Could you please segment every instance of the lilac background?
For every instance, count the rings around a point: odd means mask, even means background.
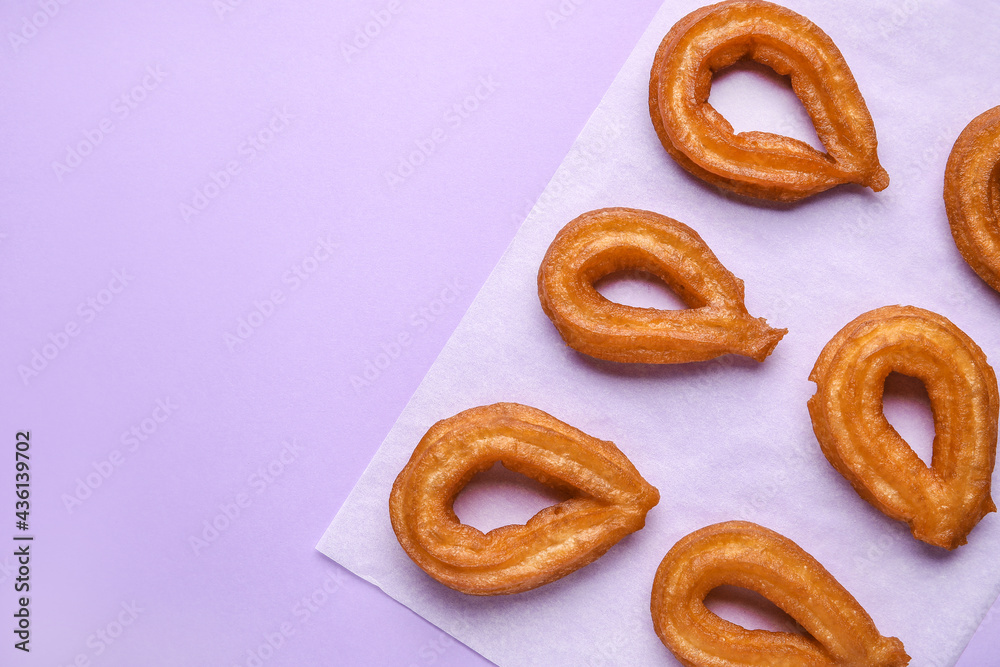
[[[466,7],[434,2],[373,2],[286,6],[256,0],[183,3],[15,2],[0,7],[2,77],[0,216],[2,423],[12,451],[15,430],[32,430],[33,636],[31,658],[0,646],[2,664],[93,665],[245,665],[268,637],[279,647],[263,654],[265,665],[335,664],[467,665],[486,661],[312,549],[661,3],[647,0],[628,3],[518,0]],[[959,665],[989,665],[1000,659],[1000,607],[996,606]],[[440,139],[429,157],[393,188],[384,176],[432,136]],[[15,606],[9,548],[0,550],[0,609],[7,619]],[[97,146],[66,174],[53,169],[89,134]],[[8,521],[0,540],[13,534],[10,457],[0,455]],[[356,53],[341,51],[376,16],[388,23]],[[484,100],[465,118],[445,113],[478,90]],[[97,633],[116,634],[123,604],[140,610],[109,645]],[[207,187],[213,198],[188,220],[180,210]],[[69,510],[65,503],[88,477],[101,483]],[[53,356],[36,375],[21,376],[36,351]],[[886,21],[905,3],[884,2]],[[62,338],[67,324],[77,325],[77,336]],[[146,440],[122,437],[135,427]],[[250,149],[251,134],[267,145]],[[318,242],[337,246],[330,257]]]

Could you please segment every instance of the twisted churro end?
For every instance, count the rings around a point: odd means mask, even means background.
[[[764,318],[757,318],[756,321],[759,325],[748,342],[748,347],[740,353],[759,362],[764,361],[773,351],[777,345],[788,332],[788,328],[777,329],[769,326]]]
[[[890,182],[889,176],[885,169],[879,165],[876,171],[864,184],[875,192],[879,192],[887,188]]]

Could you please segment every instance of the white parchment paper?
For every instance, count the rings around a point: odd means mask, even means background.
[[[1000,590],[1000,515],[991,514],[974,530],[967,545],[952,553],[924,545],[863,501],[821,455],[805,405],[815,386],[806,379],[822,347],[843,325],[864,311],[887,304],[912,304],[943,313],[977,341],[994,364],[1000,359],[1000,299],[965,265],[951,238],[941,196],[945,162],[956,136],[973,117],[1000,102],[1000,4],[989,2],[825,2],[800,0],[786,3],[821,26],[837,43],[855,74],[877,126],[880,157],[893,182],[882,194],[843,186],[793,206],[777,206],[731,197],[689,176],[665,154],[650,123],[647,107],[649,66],[664,33],[699,2],[671,1],[662,7],[498,265],[318,545],[323,552],[499,665],[677,665],[652,630],[648,602],[658,562],[679,538],[707,524],[737,518],[758,522],[791,538],[822,562],[870,613],[883,634],[901,637],[915,665],[953,665]],[[451,591],[426,576],[401,550],[390,527],[386,505],[392,481],[431,424],[471,406],[511,400],[537,407],[597,437],[614,441],[663,496],[643,530],[625,539],[597,562],[555,583],[517,596],[479,599]],[[567,349],[538,304],[536,270],[556,231],[582,212],[607,206],[627,206],[661,212],[695,228],[727,267],[745,281],[748,310],[790,331],[765,363],[730,357],[703,363],[664,367],[600,362]],[[803,110],[787,104],[792,92],[764,79],[750,91],[718,82],[711,101],[741,130],[764,129],[802,137],[812,131]]]

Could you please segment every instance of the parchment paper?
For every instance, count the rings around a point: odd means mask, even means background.
[[[944,314],[975,339],[994,363],[1000,356],[1000,299],[963,263],[950,234],[942,200],[943,167],[956,136],[974,116],[1000,103],[1000,6],[995,3],[905,2],[788,2],[830,34],[851,66],[877,126],[880,157],[893,182],[882,194],[844,185],[797,205],[776,206],[728,196],[684,173],[664,152],[648,119],[648,72],[656,47],[672,25],[700,3],[670,1],[662,7],[469,310],[318,545],[320,550],[499,665],[677,665],[652,630],[648,600],[658,562],[679,538],[707,524],[736,518],[755,521],[789,536],[824,564],[870,613],[883,634],[901,637],[915,665],[953,665],[1000,590],[1000,516],[991,514],[974,530],[967,545],[950,554],[914,540],[903,524],[888,519],[864,502],[823,457],[813,434],[805,403],[816,387],[806,379],[820,351],[835,332],[860,313],[885,304],[913,304]],[[429,578],[408,559],[393,535],[386,510],[390,486],[420,438],[433,423],[472,406],[512,400],[534,406],[621,448],[663,496],[643,530],[623,540],[600,560],[560,581],[518,596],[475,598],[451,591]],[[535,279],[540,260],[557,231],[580,213],[611,205],[657,210],[694,227],[729,269],[744,280],[749,311],[790,332],[763,364],[731,356],[703,363],[661,367],[600,362],[567,349],[538,304]],[[802,136],[812,131],[801,108],[787,107],[790,92],[766,80],[751,90],[711,99],[739,130],[764,129]],[[910,432],[929,441],[928,420],[914,417]],[[920,406],[903,398],[900,420]],[[774,106],[790,110],[775,121]]]

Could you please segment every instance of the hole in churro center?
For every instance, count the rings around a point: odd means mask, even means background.
[[[709,102],[732,126],[735,134],[750,131],[761,131],[791,137],[804,142],[822,152],[826,151],[815,130],[812,120],[791,86],[790,77],[779,75],[771,68],[748,59],[742,59],[714,74]]]
[[[569,498],[569,494],[559,491],[517,472],[511,471],[497,463],[490,468],[476,475],[464,488],[455,499],[453,508],[460,521],[485,533],[502,526],[511,525],[523,525],[542,509],[559,503]]]
[[[893,372],[886,378],[883,397],[883,411],[887,421],[891,424],[924,463],[930,466],[932,461],[935,430],[930,400],[924,384],[920,379]]]
[[[613,273],[595,281],[594,288],[603,296],[613,302],[629,306],[667,310],[681,310],[689,307],[678,294],[665,282],[647,271],[637,270],[627,270]]]
[[[766,630],[776,632],[789,632],[809,637],[811,636],[790,616],[765,597],[751,590],[735,586],[723,585],[712,590],[705,599],[704,604],[712,612],[724,619],[750,630]]]

